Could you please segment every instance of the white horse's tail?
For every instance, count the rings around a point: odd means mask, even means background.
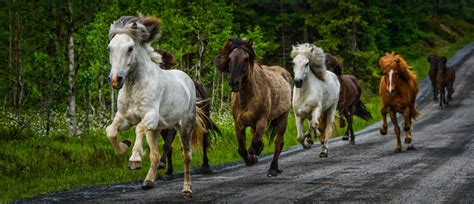
[[[207,124],[212,123],[214,126],[214,124],[211,120],[206,114],[204,110],[198,107],[196,107],[195,126],[192,132],[191,136],[192,144],[193,148],[197,148],[202,146],[203,137],[210,131],[214,129],[210,128],[209,128]]]

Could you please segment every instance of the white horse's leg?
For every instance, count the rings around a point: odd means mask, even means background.
[[[120,112],[117,112],[111,125],[109,125],[106,129],[106,134],[113,147],[115,151],[118,155],[123,155],[131,144],[130,141],[126,140],[122,142],[120,141],[119,134],[119,130],[124,130],[129,128],[130,127],[130,123],[126,120]]]
[[[314,130],[315,135],[314,136],[315,138],[319,136],[320,134],[318,129],[319,119],[321,116],[322,108],[321,110],[321,105],[318,105],[318,106],[314,108],[313,112],[311,113],[312,117],[310,123],[310,129]]]
[[[180,138],[182,149],[182,154],[184,166],[183,174],[184,172],[184,178],[182,194],[185,198],[193,196],[192,195],[192,187],[189,168],[190,170],[190,165],[192,157],[191,140],[192,129],[194,128],[194,117],[193,120],[188,121],[184,122],[183,120],[182,128],[180,130]]]
[[[154,131],[155,130],[158,123],[155,118],[157,118],[156,114],[152,112],[148,113],[147,113],[140,123],[136,126],[135,134],[136,136],[135,142],[132,150],[132,154],[130,158],[129,159],[129,164],[128,169],[133,170],[139,169],[142,167],[141,162],[141,156],[144,155],[143,148],[143,144],[142,146],[144,136],[146,131],[152,130]]]
[[[297,133],[297,137],[298,141],[302,144],[303,148],[307,149],[311,147],[311,144],[306,141],[304,135],[304,130],[303,132],[304,126],[304,118],[295,114],[296,122]]]
[[[332,106],[325,114],[327,114],[326,117],[324,133],[323,132],[324,139],[321,146],[322,147],[322,151],[320,155],[320,157],[328,157],[328,141],[330,137],[332,134],[333,125],[335,118],[336,113],[336,109],[337,105],[336,104]]]
[[[148,130],[146,132],[146,136],[147,142],[150,148],[150,167],[146,177],[143,184],[142,189],[149,189],[154,187],[154,182],[156,178],[156,174],[158,165],[159,158],[160,160],[160,155],[158,149],[158,143],[157,139],[158,135],[154,133],[160,131]]]

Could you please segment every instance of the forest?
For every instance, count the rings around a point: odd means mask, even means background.
[[[374,115],[378,115],[378,82],[380,78],[379,57],[386,52],[396,52],[406,58],[420,77],[425,77],[428,67],[426,57],[429,53],[448,54],[474,39],[474,0],[468,0],[287,0],[246,0],[242,1],[216,0],[187,1],[183,0],[150,1],[92,0],[75,1],[36,0],[32,1],[5,0],[0,2],[0,89],[0,139],[1,175],[6,183],[0,190],[4,191],[28,180],[26,187],[36,189],[29,192],[21,191],[7,193],[0,200],[13,199],[76,186],[131,180],[141,177],[121,172],[106,178],[96,175],[86,179],[72,175],[85,169],[89,162],[93,162],[102,167],[124,168],[126,158],[114,159],[115,155],[105,136],[105,129],[115,113],[117,92],[106,82],[110,67],[107,48],[109,27],[112,22],[122,16],[154,16],[162,19],[163,31],[159,40],[153,47],[173,53],[176,59],[177,67],[204,85],[211,98],[212,115],[224,129],[224,133],[229,139],[216,138],[216,143],[235,143],[229,104],[230,93],[226,75],[219,74],[212,61],[229,37],[239,37],[253,40],[258,61],[268,65],[280,65],[291,72],[292,68],[290,53],[292,45],[306,42],[314,43],[343,62],[344,73],[355,75],[361,82],[364,91],[363,98]],[[61,176],[67,185],[52,187],[53,178],[31,181],[30,177],[47,174],[48,170]],[[46,148],[50,151],[31,161],[25,158]],[[63,164],[41,160],[51,158],[58,160],[69,160]],[[230,154],[238,159],[235,147]],[[224,158],[212,162],[219,163],[228,161]],[[20,154],[17,149],[31,149]],[[85,161],[94,157],[102,161]],[[290,133],[291,140],[295,140],[294,134]],[[69,173],[63,170],[70,165]],[[25,173],[34,169],[40,172]],[[101,144],[91,144],[99,139]],[[125,133],[133,138],[133,132]]]

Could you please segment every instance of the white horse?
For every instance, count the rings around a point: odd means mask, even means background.
[[[182,193],[185,197],[192,196],[190,174],[189,170],[191,159],[191,138],[196,141],[198,137],[202,137],[203,130],[201,116],[196,108],[196,95],[193,82],[189,76],[180,70],[162,70],[156,62],[161,61],[160,56],[153,53],[150,43],[158,38],[161,29],[159,20],[152,17],[135,17],[125,16],[113,22],[109,31],[110,42],[108,46],[111,68],[109,80],[113,88],[119,89],[117,102],[118,108],[112,123],[106,130],[108,138],[111,142],[117,154],[123,155],[130,146],[130,142],[121,142],[117,133],[136,125],[136,139],[129,162],[129,169],[137,169],[141,167],[141,156],[143,155],[142,142],[145,133],[147,141],[150,148],[150,158],[151,162],[149,170],[142,186],[143,190],[153,188],[160,155],[158,151],[157,137],[161,129],[174,128],[179,130],[182,147],[182,153],[184,161],[184,181]]]
[[[325,55],[322,49],[311,44],[307,43],[293,46],[291,54],[293,58],[294,67],[295,85],[293,89],[293,106],[296,118],[296,124],[297,128],[298,140],[305,149],[310,148],[313,143],[311,139],[311,131],[313,131],[315,137],[319,136],[321,143],[322,151],[319,156],[324,157],[328,157],[328,140],[332,133],[333,123],[335,118],[337,103],[339,98],[340,86],[337,76],[331,72],[326,70],[325,63]],[[303,134],[304,121],[307,117],[311,121],[306,135]],[[323,130],[323,134],[318,134],[318,124],[320,120]]]

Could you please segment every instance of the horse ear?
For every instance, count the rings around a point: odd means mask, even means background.
[[[253,47],[253,40],[249,39],[247,42],[248,45],[252,47]]]
[[[137,24],[135,21],[133,24],[132,22],[131,28],[132,30],[136,30],[137,28]]]

